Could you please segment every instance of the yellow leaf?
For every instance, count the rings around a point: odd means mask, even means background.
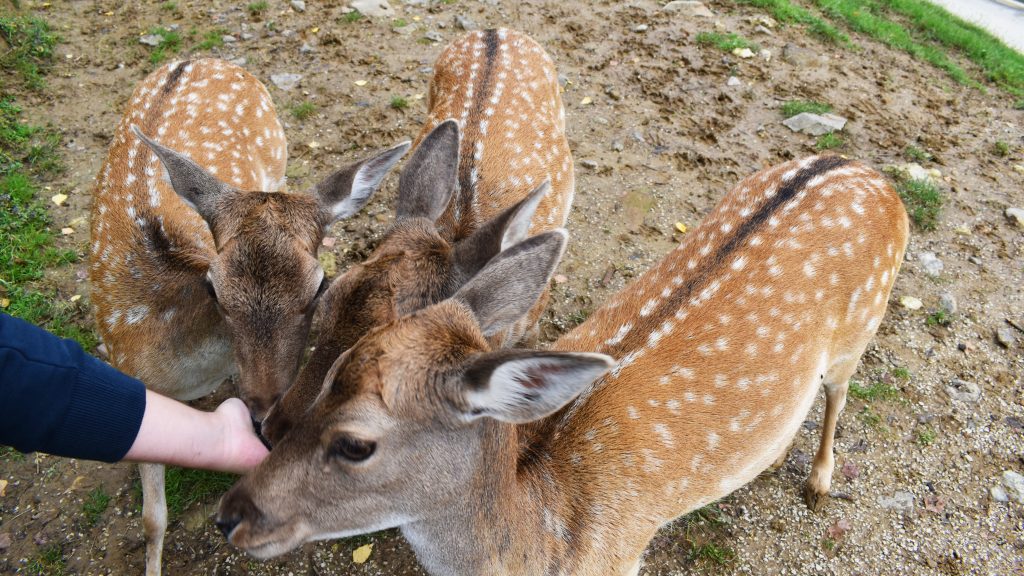
[[[366,85],[368,81],[364,80],[358,80],[354,82],[354,84],[361,87]]]
[[[70,300],[72,302],[76,302],[82,298],[83,297],[79,294],[76,294],[72,296],[71,295]]]
[[[7,298],[0,298],[0,308],[8,308],[10,305],[10,300]]]
[[[686,233],[687,229],[687,227],[684,223],[680,222],[676,222],[675,225],[676,230],[681,233]]]
[[[6,489],[8,485],[8,481],[3,479],[0,479],[0,497],[2,497],[6,495]]]
[[[366,562],[369,558],[372,552],[373,543],[361,546],[353,551],[352,556],[353,562],[357,564],[361,564]]]
[[[585,97],[580,101],[580,105],[588,105],[592,103],[592,99],[589,97]]]
[[[58,194],[51,196],[51,201],[58,206],[62,206],[65,201],[67,200],[68,196],[64,194]]]
[[[411,98],[414,100],[421,100],[424,98],[424,94],[422,93],[417,93]]]
[[[313,34],[317,34],[319,31],[319,27],[314,27],[310,29],[310,32]]]
[[[79,216],[68,223],[67,226],[74,228],[82,225],[86,223],[86,218],[83,216]]]
[[[75,230],[73,228],[69,227],[65,227],[61,229],[62,236],[63,235],[69,235],[74,234]]]

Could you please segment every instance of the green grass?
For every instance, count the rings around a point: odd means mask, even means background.
[[[97,487],[88,494],[82,506],[82,510],[87,528],[95,525],[109,505],[111,498],[101,487]]]
[[[1010,146],[1007,142],[1001,141],[997,141],[993,144],[992,151],[994,155],[1001,157],[1005,157],[1009,156],[1011,151]]]
[[[819,152],[838,148],[844,146],[844,140],[833,132],[829,132],[820,136],[819,136],[815,144],[815,149]]]
[[[907,160],[912,162],[923,163],[927,161],[931,161],[933,159],[933,155],[926,150],[913,145],[908,145],[904,150],[904,156]]]
[[[871,383],[867,386],[863,386],[856,381],[850,380],[848,392],[851,397],[861,400],[869,402],[877,400],[889,400],[899,397],[899,389],[889,384],[880,381]]]
[[[178,12],[178,6],[177,2],[173,1],[168,1],[161,4],[160,8],[165,11],[172,12]]]
[[[301,103],[293,104],[289,109],[290,114],[296,119],[300,121],[306,120],[316,112],[316,105],[312,102],[306,101]]]
[[[0,446],[0,462],[19,462],[25,460],[25,455],[12,448],[5,446]]]
[[[392,23],[392,27],[395,28],[402,28],[408,25],[408,23],[405,19],[401,18],[396,18]]]
[[[1020,99],[1014,104],[1014,108],[1017,110],[1024,110],[1024,99]]]
[[[26,569],[30,575],[37,576],[62,576],[66,574],[66,567],[62,549],[59,544],[53,543],[40,550],[37,556],[26,565]]]
[[[931,231],[937,228],[939,216],[944,202],[944,197],[936,186],[925,180],[904,180],[897,183],[896,188],[906,207],[910,217],[917,227],[925,231]]]
[[[894,377],[903,380],[909,380],[911,376],[910,371],[905,367],[901,366],[897,366],[892,369],[889,373]]]
[[[222,47],[224,44],[223,36],[228,33],[226,30],[219,28],[205,32],[202,39],[196,46],[196,50],[206,51]]]
[[[690,551],[689,556],[691,561],[702,561],[714,564],[720,566],[724,566],[729,564],[735,560],[736,554],[734,550],[727,546],[718,545],[710,542],[699,545],[694,545]]]
[[[784,103],[781,109],[782,114],[786,119],[806,112],[817,114],[824,114],[832,111],[832,106],[828,104],[815,101],[810,101],[792,100]]]
[[[162,40],[158,46],[152,48],[149,59],[151,64],[157,65],[161,63],[171,55],[179,51],[181,47],[181,37],[179,33],[170,29],[161,27],[150,28],[148,34],[160,36]]]
[[[863,424],[868,427],[874,429],[880,429],[882,426],[882,417],[876,412],[866,405],[857,416]]]
[[[259,16],[268,10],[269,4],[264,0],[259,1],[251,3],[247,5],[247,11],[253,16]]]
[[[747,48],[756,51],[760,49],[758,45],[734,33],[724,34],[713,32],[700,32],[696,38],[696,42],[700,45],[711,45],[723,51],[730,52],[735,49],[740,48]]]
[[[926,326],[948,326],[953,322],[949,315],[945,310],[937,310],[926,317]]]
[[[12,16],[2,16],[0,22],[0,67],[4,74],[0,78],[0,88],[6,88],[3,77],[13,71],[30,88],[38,90],[44,86],[43,76],[53,57],[53,50],[59,39],[44,20],[34,17]]]
[[[406,98],[399,96],[393,96],[390,101],[390,107],[397,110],[402,110],[407,108],[409,104]]]
[[[211,500],[223,494],[234,484],[238,477],[231,474],[174,467],[167,467],[165,481],[167,505],[169,513],[172,517],[177,517],[190,506],[196,503]]]
[[[786,24],[805,24],[813,35],[833,44],[851,46],[850,38],[820,17],[812,13],[806,9],[787,0],[736,0],[741,4],[750,5],[768,10],[778,22]]]
[[[937,437],[937,434],[933,427],[929,425],[924,425],[917,430],[917,443],[922,446],[926,447],[931,445]]]
[[[342,21],[346,23],[353,23],[363,19],[364,15],[356,9],[352,11],[347,13],[342,16]]]

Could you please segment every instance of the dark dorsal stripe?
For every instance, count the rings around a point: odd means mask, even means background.
[[[457,208],[453,240],[458,240],[472,233],[472,229],[466,227],[476,190],[471,177],[475,167],[475,142],[481,137],[479,123],[489,102],[493,88],[492,78],[499,45],[498,33],[496,29],[484,30],[485,60],[482,73],[478,81],[474,85],[472,112],[463,130],[458,175]]]
[[[162,95],[166,95],[173,91],[184,72],[186,67],[191,63],[188,59],[179,63],[169,74],[162,88]]]
[[[733,235],[717,249],[711,257],[704,260],[703,265],[693,270],[693,274],[681,285],[675,289],[653,313],[639,322],[619,343],[603,351],[618,358],[644,345],[650,332],[660,327],[663,322],[674,315],[683,305],[719,275],[719,271],[734,252],[747,241],[750,236],[760,229],[779,208],[794,198],[815,177],[846,165],[851,162],[838,156],[825,156],[816,160],[810,165],[799,171],[751,216],[738,227]]]

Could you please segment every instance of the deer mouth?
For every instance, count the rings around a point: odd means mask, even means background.
[[[260,560],[266,560],[291,551],[306,542],[313,533],[302,521],[291,521],[266,530],[249,521],[242,521],[227,534],[228,542],[244,551],[248,554]]]

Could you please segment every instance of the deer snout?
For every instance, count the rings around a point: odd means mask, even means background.
[[[275,393],[269,396],[259,395],[250,395],[243,398],[250,412],[251,417],[258,433],[260,429],[257,424],[263,422],[272,406],[278,402],[283,394]]]
[[[230,542],[232,532],[244,521],[251,525],[257,522],[261,514],[259,509],[248,495],[245,490],[240,490],[237,484],[223,497],[215,520],[215,524]]]

